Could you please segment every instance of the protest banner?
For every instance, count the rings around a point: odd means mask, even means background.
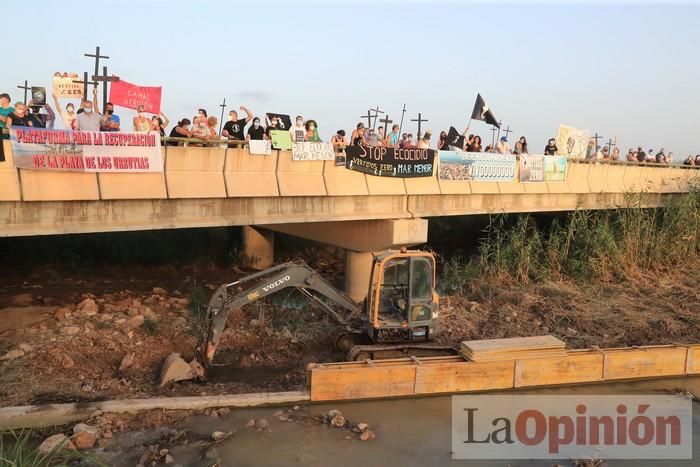
[[[279,129],[285,130],[289,130],[292,126],[291,117],[286,114],[272,113],[268,112],[266,114],[268,121],[273,117],[277,117],[279,123],[278,124]]]
[[[375,176],[404,178],[423,177],[430,177],[433,173],[435,150],[429,149],[402,149],[386,147],[362,146],[349,146],[345,149],[346,157],[346,168]]]
[[[35,106],[44,106],[46,103],[46,91],[45,87],[34,87],[34,85],[31,89],[32,101]]]
[[[110,102],[114,105],[136,110],[140,106],[144,107],[145,112],[156,115],[160,114],[162,87],[152,87],[135,85],[120,79],[119,81],[113,81],[111,85],[109,97]]]
[[[274,149],[285,150],[293,150],[293,145],[289,131],[285,130],[270,130],[270,137],[272,142],[272,146]]]
[[[249,140],[249,154],[254,155],[270,155],[272,151],[271,141],[267,140]]]
[[[522,155],[520,156],[520,170],[519,179],[521,183],[554,182],[565,182],[567,169],[567,156]]]
[[[10,134],[15,166],[22,169],[91,172],[163,172],[160,137],[157,133],[102,132],[36,129],[29,127],[11,128]]]
[[[83,99],[83,88],[82,84],[72,82],[75,80],[79,80],[77,73],[55,72],[52,81],[52,88],[53,94],[55,94],[57,98],[64,98]]]
[[[589,132],[586,130],[581,130],[570,126],[560,125],[557,136],[556,141],[558,149],[558,154],[566,156],[570,158],[585,159],[587,150],[588,143],[590,140]]]
[[[294,161],[335,160],[335,154],[332,146],[330,143],[316,142],[304,142],[300,143],[294,143],[294,146],[292,150],[292,157]]]
[[[517,159],[512,155],[504,155],[488,153],[474,153],[455,151],[438,151],[439,155],[439,168],[438,177],[442,180],[456,180],[502,182],[508,182],[513,180],[516,175]]]

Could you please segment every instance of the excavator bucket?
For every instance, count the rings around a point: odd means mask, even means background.
[[[189,363],[188,363],[177,353],[171,353],[166,359],[161,369],[159,384],[162,387],[171,383],[178,381],[190,380],[204,377],[204,368],[195,360]]]

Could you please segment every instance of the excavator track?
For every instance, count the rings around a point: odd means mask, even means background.
[[[351,348],[346,357],[347,361],[379,360],[392,358],[411,357],[423,357],[436,356],[457,355],[458,353],[455,348],[447,345],[427,342],[416,342],[414,343],[380,344],[360,345],[356,345]]]

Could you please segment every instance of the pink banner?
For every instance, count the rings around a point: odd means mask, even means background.
[[[160,113],[162,87],[152,87],[135,85],[122,80],[111,83],[109,101],[115,105],[132,109],[136,109],[143,104],[146,113],[156,114]]]

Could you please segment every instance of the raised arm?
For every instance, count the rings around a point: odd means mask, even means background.
[[[253,118],[254,117],[250,110],[246,107],[242,105],[241,104],[240,109],[243,110],[246,114],[246,123],[250,122]]]
[[[57,110],[59,114],[65,125],[67,124],[67,116],[64,114],[57,97],[55,93],[53,93],[52,96]]]
[[[97,95],[98,97],[98,92],[96,87],[94,87],[93,90],[93,105],[94,111],[98,114],[100,114],[101,113],[98,105],[98,100]]]
[[[162,123],[161,127],[164,128],[168,126],[170,122],[167,116],[162,112],[160,112],[160,116],[162,117]]]

